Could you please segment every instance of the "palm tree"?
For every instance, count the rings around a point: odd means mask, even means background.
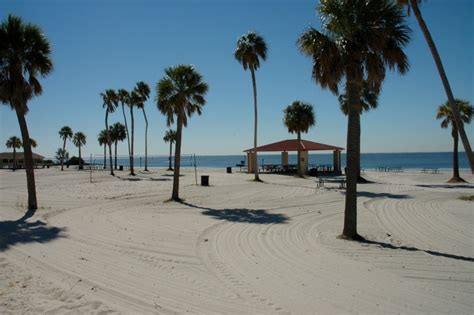
[[[474,156],[464,128],[462,116],[459,109],[456,106],[456,101],[452,91],[438,51],[433,39],[420,11],[419,4],[422,0],[397,0],[398,4],[406,6],[409,14],[411,9],[412,9],[429,47],[430,50],[443,84],[448,100],[449,105],[453,114],[453,120],[456,125],[464,147],[470,165],[471,171],[474,175]]]
[[[76,147],[78,147],[79,151],[79,169],[82,169],[81,149],[82,146],[86,144],[86,135],[81,132],[76,132],[73,137],[73,142]]]
[[[453,177],[447,182],[452,183],[466,182],[460,177],[459,170],[458,147],[458,132],[456,123],[454,121],[454,116],[448,100],[447,102],[439,106],[436,117],[438,119],[443,119],[441,123],[441,128],[448,128],[450,124],[452,128],[452,134],[454,146],[453,149]],[[469,124],[472,119],[474,107],[464,100],[456,99],[456,105],[459,110],[461,114],[461,119],[464,124]]]
[[[148,172],[147,163],[147,138],[148,126],[148,122],[145,110],[145,102],[149,99],[150,93],[150,88],[145,82],[141,81],[140,82],[139,81],[134,89],[134,92],[138,95],[140,100],[136,103],[136,107],[142,110],[144,116],[145,124],[145,157],[144,170]],[[132,128],[132,132],[133,134],[133,130]]]
[[[378,105],[378,94],[370,89],[368,85],[367,81],[363,81],[360,102],[361,109],[360,114],[368,111],[371,109],[376,109]],[[341,111],[347,116],[348,114],[348,105],[347,98],[345,94],[341,94],[338,99]],[[360,175],[360,167],[357,182],[360,183],[371,183]]]
[[[130,137],[130,175],[135,176],[134,169],[134,121],[133,108],[138,106],[138,105],[141,101],[139,94],[135,92],[137,91],[131,91],[128,105],[130,109],[131,132]]]
[[[107,130],[103,129],[98,135],[98,137],[97,139],[99,143],[99,145],[104,146],[104,164],[103,168],[105,169],[107,168],[106,163],[106,152],[107,144],[109,143],[108,138],[108,134]]]
[[[25,116],[28,112],[28,101],[34,97],[42,94],[42,87],[38,77],[43,77],[50,73],[53,68],[50,45],[40,28],[32,24],[27,24],[23,23],[22,19],[13,15],[9,15],[6,21],[1,24],[0,31],[0,102],[10,105],[11,109],[15,111],[17,116],[22,136],[22,140],[24,147],[24,158],[27,181],[28,197],[28,206],[29,210],[36,210],[38,206],[37,203],[33,160],[30,142],[30,137]]]
[[[361,108],[360,99],[364,79],[372,91],[378,94],[386,72],[386,66],[391,70],[397,69],[401,74],[409,70],[408,61],[403,49],[408,43],[410,39],[410,29],[405,23],[403,12],[391,0],[327,0],[321,2],[318,9],[323,21],[324,32],[310,28],[299,36],[298,43],[299,48],[302,53],[311,57],[313,62],[312,77],[321,87],[329,89],[337,95],[339,83],[345,78],[345,90],[348,101],[347,158],[347,185],[345,205],[344,227],[342,237],[352,239],[360,239],[357,230],[357,180],[360,168],[360,116]]]
[[[300,148],[301,136],[301,132],[307,133],[310,127],[314,126],[315,122],[315,116],[313,110],[313,105],[299,101],[295,101],[284,110],[284,123],[290,133],[297,133],[298,147],[298,165],[297,172],[298,176],[303,177],[303,172],[301,168],[301,153]]]
[[[68,159],[69,158],[69,154],[66,150],[62,148],[58,148],[57,152],[56,153],[56,159],[60,161],[63,161]]]
[[[37,143],[35,139],[31,138],[30,139],[30,144],[32,148],[36,148],[37,147]]]
[[[376,109],[378,105],[378,94],[371,90],[368,85],[367,81],[363,81],[361,94],[360,101],[361,110],[360,114],[370,111],[370,109]],[[348,105],[347,98],[346,94],[341,94],[338,98],[341,111],[347,116],[348,114]]]
[[[67,139],[72,139],[73,135],[73,133],[72,129],[68,126],[65,126],[61,128],[59,132],[60,138],[63,139],[63,152],[66,152],[66,143]],[[61,162],[61,171],[63,171],[64,159],[62,159]],[[60,156],[64,156],[64,153],[63,155]]]
[[[156,100],[158,109],[166,116],[168,126],[172,125],[176,118],[177,128],[176,135],[175,164],[173,185],[172,200],[179,201],[179,184],[180,162],[182,134],[182,128],[187,126],[188,117],[191,117],[193,113],[201,114],[202,108],[206,102],[204,97],[208,90],[208,85],[204,82],[201,74],[195,70],[193,66],[189,65],[179,65],[165,69],[165,76],[158,82],[156,87],[157,95]]]
[[[169,131],[166,131],[165,135],[163,138],[163,139],[167,144],[169,141],[170,145],[169,163],[169,167],[168,170],[171,171],[173,170],[172,165],[172,146],[173,144],[176,140],[176,131],[171,129],[167,130]]]
[[[119,122],[117,122],[110,127],[110,131],[111,139],[115,146],[115,161],[114,168],[117,169],[117,149],[118,141],[122,141],[126,139],[126,130],[124,125]]]
[[[113,113],[118,105],[118,97],[115,91],[111,89],[107,89],[105,92],[100,94],[103,100],[103,106],[106,110],[105,119],[105,127],[106,127],[104,131],[106,136],[106,144],[104,142],[104,151],[105,153],[105,146],[107,144],[109,148],[110,168],[110,175],[114,176],[112,160],[112,149],[110,133],[108,123],[108,117],[109,113]],[[104,159],[106,154],[104,153]],[[104,161],[104,167],[106,164]]]
[[[235,51],[234,56],[240,64],[242,64],[244,70],[250,69],[253,89],[254,111],[254,159],[253,163],[254,167],[255,180],[260,182],[258,171],[258,161],[256,149],[257,147],[257,128],[258,124],[257,105],[257,92],[255,72],[260,66],[260,58],[266,61],[267,53],[267,46],[263,38],[255,32],[248,32],[248,33],[240,37],[237,43],[237,47]]]
[[[9,138],[6,143],[6,147],[9,148],[13,149],[13,166],[12,170],[15,171],[16,169],[16,149],[18,149],[22,147],[22,145],[21,141],[18,137],[14,136],[13,136]]]
[[[121,103],[122,107],[122,110],[124,118],[124,122],[126,131],[127,141],[128,147],[129,159],[131,159],[130,137],[125,110],[125,105],[129,106],[130,100],[130,93],[124,89],[119,89],[118,92],[118,98]],[[132,161],[131,165],[134,162]]]

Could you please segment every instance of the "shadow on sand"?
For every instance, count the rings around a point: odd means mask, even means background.
[[[45,223],[38,220],[34,222],[26,222],[26,220],[34,215],[35,210],[28,210],[23,217],[15,221],[0,221],[0,252],[7,250],[9,247],[18,243],[26,243],[35,242],[44,243],[55,239],[62,236],[63,229],[49,226]]]
[[[382,198],[401,199],[406,199],[413,198],[410,196],[405,194],[401,194],[381,193],[377,193],[362,191],[358,191],[357,194],[358,197],[377,198]]]
[[[425,184],[416,185],[417,187],[430,188],[445,188],[452,189],[461,188],[470,189],[474,189],[474,185],[464,184],[431,184],[433,185]]]
[[[289,219],[286,215],[282,214],[274,213],[269,213],[265,210],[258,210],[239,208],[241,209],[215,209],[198,206],[185,202],[180,202],[184,205],[195,208],[205,210],[201,213],[204,215],[210,216],[216,219],[221,220],[226,220],[232,222],[246,223],[259,224],[282,224],[286,223]]]
[[[377,241],[369,240],[364,238],[359,242],[363,243],[377,245],[383,248],[398,250],[402,250],[409,251],[413,252],[418,251],[424,252],[430,255],[443,257],[458,260],[472,262],[474,262],[474,258],[471,257],[461,256],[450,254],[429,250],[425,250],[414,247],[402,246],[398,246],[388,243]]]

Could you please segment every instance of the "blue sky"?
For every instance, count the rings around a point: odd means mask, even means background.
[[[311,61],[299,53],[295,44],[298,35],[310,25],[319,28],[319,17],[315,14],[316,1],[295,0],[211,1],[50,1],[0,0],[0,16],[3,22],[9,13],[21,16],[26,21],[39,25],[52,44],[55,71],[42,80],[44,94],[30,101],[27,119],[31,134],[38,142],[37,152],[51,158],[61,144],[57,131],[66,124],[76,131],[83,131],[89,140],[83,151],[85,155],[102,153],[97,141],[97,135],[104,126],[104,112],[99,94],[107,88],[132,89],[137,81],[143,80],[152,87],[152,98],[146,105],[149,122],[149,155],[167,154],[169,147],[161,140],[167,128],[165,119],[158,111],[154,102],[156,85],[166,67],[182,63],[193,64],[202,74],[210,87],[202,116],[193,116],[183,135],[183,154],[241,154],[242,150],[252,146],[253,136],[253,107],[250,75],[235,61],[233,54],[238,37],[250,30],[257,30],[265,39],[269,48],[268,58],[257,72],[259,108],[259,143],[263,144],[293,137],[284,127],[282,121],[283,109],[294,100],[303,100],[314,104],[317,123],[304,138],[311,140],[345,147],[347,120],[338,108],[337,97],[319,87],[311,78]],[[452,145],[451,132],[440,128],[435,116],[436,109],[446,98],[432,58],[414,17],[409,17],[408,22],[413,31],[412,40],[406,51],[411,65],[409,73],[403,76],[393,73],[387,75],[379,101],[379,109],[362,115],[362,152],[414,152],[451,151]],[[440,52],[455,95],[473,102],[473,43],[472,39],[474,3],[470,0],[443,1],[431,0],[422,3],[422,11]],[[0,106],[0,151],[8,150],[3,146],[9,136],[20,134],[16,115],[6,106]],[[141,112],[135,111],[135,153],[144,154],[144,120]],[[124,120],[120,111],[110,117],[110,123]],[[466,130],[472,144],[474,131],[472,124]],[[127,154],[124,142],[119,148],[119,154]],[[69,151],[77,156],[77,150],[69,143]]]

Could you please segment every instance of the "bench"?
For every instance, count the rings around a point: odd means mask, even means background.
[[[423,173],[438,174],[440,173],[439,169],[437,168],[424,168],[420,171]]]
[[[318,188],[323,187],[325,187],[325,183],[335,183],[339,184],[339,188],[341,189],[345,189],[346,187],[346,178],[344,177],[319,177],[317,182],[317,186]]]

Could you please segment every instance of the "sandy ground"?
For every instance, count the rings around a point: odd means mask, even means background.
[[[264,184],[250,181],[253,176],[239,173],[225,174],[225,170],[200,170],[198,174],[210,174],[210,187],[196,186],[193,172],[185,169],[180,188],[184,203],[165,202],[171,195],[172,177],[163,170],[155,170],[150,174],[141,173],[132,181],[121,171],[116,179],[100,171],[93,172],[93,183],[89,182],[89,173],[71,170],[43,169],[36,172],[40,208],[35,215],[25,220],[26,188],[25,172],[0,170],[0,309],[2,314],[18,313],[254,313],[473,313],[474,307],[474,202],[459,200],[460,195],[474,195],[474,184],[453,185],[445,183],[450,174],[390,173],[366,173],[365,177],[376,183],[359,185],[359,230],[370,242],[360,244],[336,238],[342,229],[344,192],[336,187],[317,188],[314,179],[299,179],[291,176],[263,175]],[[463,173],[465,179],[473,183],[474,177]]]

